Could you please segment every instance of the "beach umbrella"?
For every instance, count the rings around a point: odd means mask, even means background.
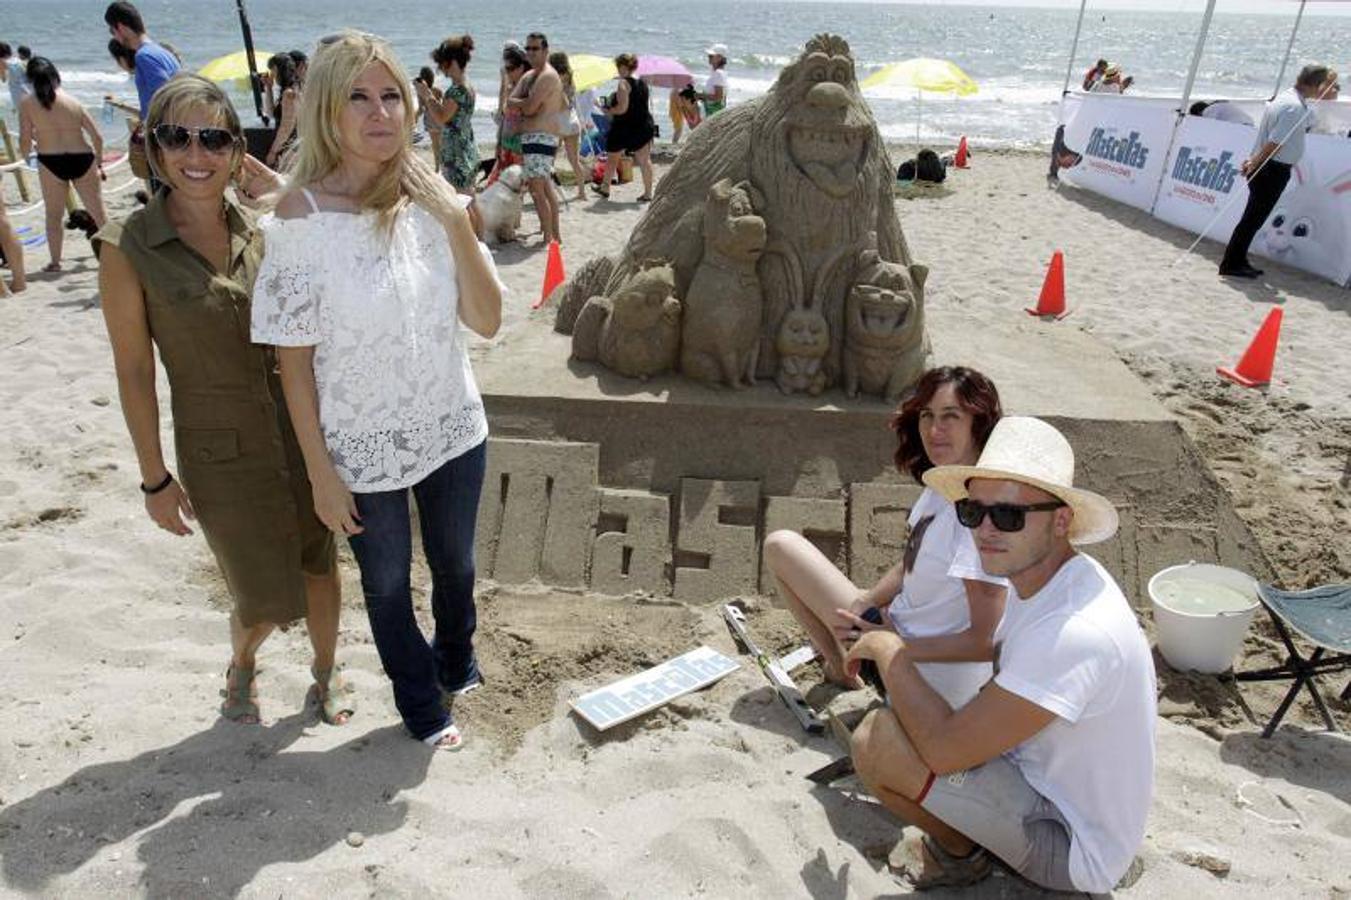
[[[658,87],[679,90],[693,82],[693,76],[685,66],[671,57],[650,55],[640,55],[635,75],[649,84]]]
[[[586,91],[618,77],[612,58],[589,54],[569,54],[569,63],[572,70],[574,87],[578,91]]]
[[[964,96],[976,93],[978,89],[976,82],[951,61],[930,58],[915,58],[886,65],[860,82],[860,88],[865,91],[894,86],[915,88],[917,107],[917,144],[919,140],[920,119],[922,115],[921,92],[926,91]]]
[[[256,61],[254,67],[250,68],[247,51],[239,51],[215,58],[198,70],[198,74],[212,81],[219,82],[248,82],[252,74],[265,68],[266,62],[273,54],[255,49],[254,54]]]

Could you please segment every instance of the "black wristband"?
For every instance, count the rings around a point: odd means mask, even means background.
[[[172,473],[166,472],[164,479],[159,483],[152,487],[148,487],[143,483],[139,486],[141,491],[147,495],[154,495],[166,489],[174,480]]]

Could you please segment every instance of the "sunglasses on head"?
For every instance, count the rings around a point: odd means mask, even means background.
[[[995,528],[1002,532],[1019,532],[1025,527],[1027,512],[1048,511],[1066,506],[1066,502],[1058,501],[1022,505],[1001,503],[986,505],[967,497],[955,502],[957,518],[961,525],[973,530],[979,527],[987,514]]]
[[[235,143],[235,137],[231,131],[216,127],[192,128],[166,123],[156,126],[152,133],[156,142],[163,150],[178,151],[186,149],[194,137],[203,149],[212,153],[221,153],[232,148]]]

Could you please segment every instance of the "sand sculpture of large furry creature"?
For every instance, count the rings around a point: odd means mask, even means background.
[[[611,295],[653,258],[672,260],[678,297],[684,298],[704,252],[702,218],[710,188],[721,180],[752,185],[768,230],[767,246],[757,266],[763,299],[757,376],[777,377],[779,365],[776,341],[782,320],[791,309],[814,308],[828,323],[831,347],[821,363],[830,385],[841,383],[846,299],[859,273],[859,252],[873,240],[879,260],[908,268],[913,262],[897,219],[892,193],[894,172],[870,110],[860,94],[848,43],[836,35],[819,35],[808,41],[801,55],[783,70],[769,93],[719,113],[696,129],[669,172],[659,182],[651,205],[620,254],[591,261],[560,292],[555,329],[568,335],[582,305],[594,294]]]

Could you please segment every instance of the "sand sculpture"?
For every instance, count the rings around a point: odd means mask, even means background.
[[[768,94],[726,110],[701,125],[656,190],[652,204],[619,255],[594,259],[560,290],[555,330],[573,336],[574,358],[597,361],[627,376],[655,375],[653,359],[667,359],[671,330],[615,327],[613,301],[632,292],[659,262],[670,267],[674,298],[683,310],[662,321],[679,319],[677,368],[690,378],[741,388],[760,378],[773,379],[782,391],[818,394],[832,386],[894,399],[920,374],[929,349],[922,320],[926,269],[913,262],[896,216],[892,192],[894,172],[871,113],[859,91],[848,44],[836,35],[817,35],[782,73]],[[620,351],[620,345],[661,341],[660,352]],[[598,352],[603,329],[612,349]]]

